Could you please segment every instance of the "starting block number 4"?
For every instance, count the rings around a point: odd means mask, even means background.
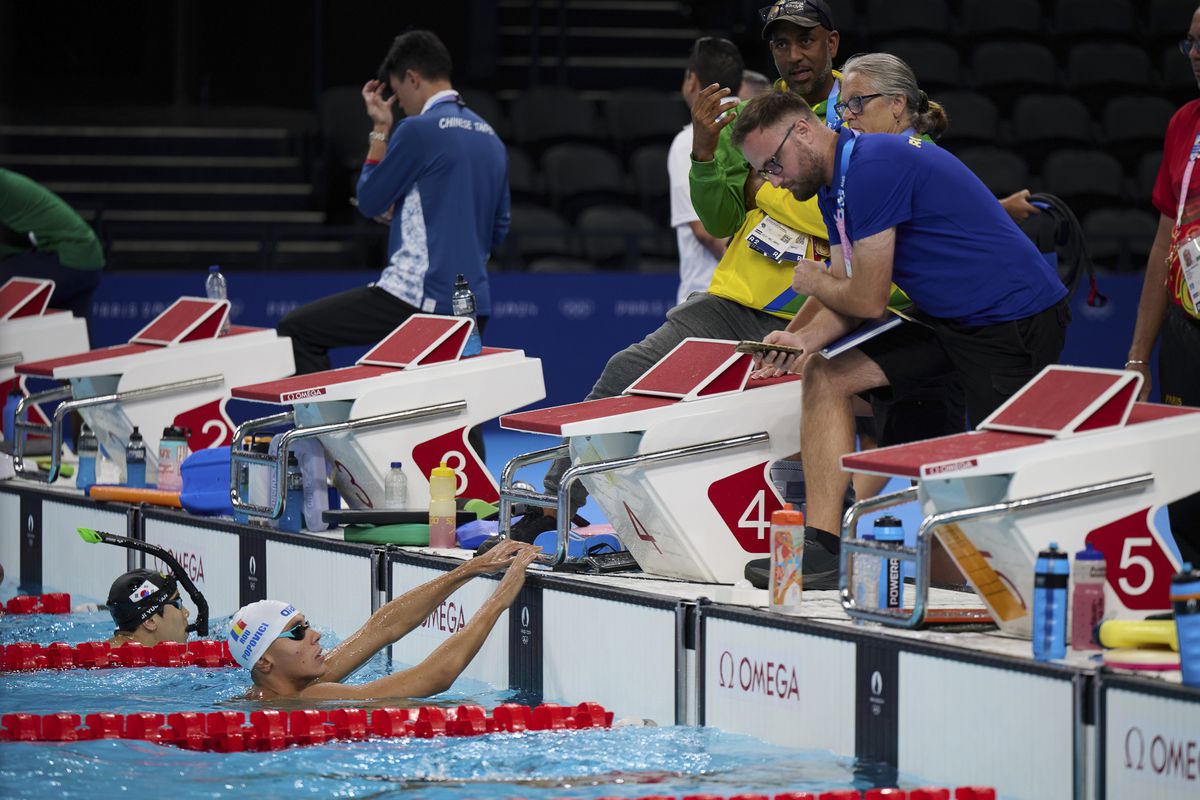
[[[769,530],[772,513],[783,507],[783,503],[768,475],[769,463],[765,461],[713,482],[708,489],[708,498],[729,531],[746,553],[769,553]]]

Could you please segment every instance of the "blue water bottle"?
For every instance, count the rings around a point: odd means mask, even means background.
[[[1172,577],[1170,595],[1175,619],[1183,684],[1194,687],[1200,687],[1200,570],[1195,569],[1191,563],[1184,562],[1180,571]]]
[[[481,351],[481,338],[476,311],[476,298],[463,274],[458,273],[452,297],[452,314],[457,316],[470,318],[473,322],[472,330],[462,353],[463,357],[478,355]]]
[[[882,561],[879,583],[878,609],[903,609],[903,589],[902,560],[889,558]],[[876,541],[897,544],[904,544],[904,532],[902,520],[894,516],[884,515],[875,520],[873,528]]]
[[[1067,592],[1069,577],[1069,562],[1067,554],[1059,549],[1057,543],[1052,542],[1047,550],[1039,552],[1035,567],[1035,581],[1033,603],[1032,634],[1033,655],[1036,660],[1043,661],[1065,658],[1067,630]]]
[[[17,406],[24,397],[22,390],[19,386],[14,386],[6,398],[3,408],[3,437],[6,442],[14,442],[16,438],[15,423],[16,416],[15,414]],[[15,445],[9,448],[15,452]]]
[[[126,458],[126,486],[140,488],[146,487],[146,448],[144,440],[139,431],[138,426],[134,426],[133,431],[128,441],[125,454]]]
[[[78,464],[76,474],[76,487],[86,492],[88,488],[96,483],[96,461],[98,453],[98,445],[96,437],[88,425],[84,423],[81,428],[77,443]]]
[[[287,457],[286,486],[286,499],[284,512],[279,523],[279,530],[295,533],[301,532],[303,521],[304,493],[303,480],[298,461],[294,453],[289,452]]]

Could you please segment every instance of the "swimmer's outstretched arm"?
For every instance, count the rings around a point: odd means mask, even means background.
[[[494,593],[483,605],[466,626],[441,644],[419,665],[365,684],[353,685],[325,682],[313,684],[303,690],[299,697],[315,699],[350,699],[357,700],[405,697],[424,697],[446,691],[476,655],[500,616],[515,600],[524,582],[527,568],[542,551],[533,545],[521,545]],[[491,551],[499,550],[503,543]]]
[[[362,627],[331,651],[326,658],[326,672],[319,682],[338,682],[354,672],[365,662],[385,647],[396,642],[418,626],[443,602],[454,592],[474,577],[503,570],[513,561],[515,555],[531,546],[507,539],[484,555],[468,560],[451,571],[415,588],[386,604],[373,614]]]

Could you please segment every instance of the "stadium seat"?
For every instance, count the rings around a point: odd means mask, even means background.
[[[338,86],[322,91],[318,101],[318,109],[325,156],[342,167],[357,169],[361,164],[367,149],[367,136],[372,128],[372,123],[364,110],[364,103],[359,86]]]
[[[1197,84],[1197,79],[1193,72],[1188,58],[1180,53],[1176,44],[1170,44],[1164,48],[1159,62],[1161,67],[1163,89],[1171,102],[1177,105],[1181,105],[1200,96]]]
[[[855,0],[826,0],[834,16],[834,23],[838,30],[841,38],[839,50],[844,59],[846,55],[864,51],[866,47],[866,39],[862,32],[863,26],[861,16],[855,13]],[[766,5],[755,2],[754,6]]]
[[[1121,165],[1114,157],[1100,150],[1057,150],[1046,159],[1041,176],[1044,190],[1060,197],[1081,217],[1101,207],[1122,205],[1123,175]]]
[[[1000,41],[983,43],[975,47],[971,60],[976,88],[992,97],[999,105],[1008,107],[1017,96],[1033,92],[1051,92],[1059,90],[1059,76],[1057,64],[1051,50],[1044,46],[1028,42]]]
[[[492,93],[485,90],[473,88],[465,88],[460,90],[460,96],[467,107],[476,113],[491,125],[501,139],[508,139],[510,135],[507,119],[497,98]]]
[[[592,103],[584,99],[572,89],[542,86],[529,89],[514,100],[510,109],[510,118],[512,133],[516,142],[536,152],[554,144],[569,141],[595,141],[601,137],[596,113]]]
[[[1131,163],[1147,152],[1161,149],[1167,125],[1175,110],[1174,106],[1164,98],[1145,95],[1134,95],[1111,99],[1105,106],[1102,118],[1102,138],[1106,150],[1126,163]]]
[[[1069,51],[1066,70],[1066,86],[1091,105],[1096,106],[1115,94],[1143,92],[1154,82],[1150,59],[1142,49],[1127,44],[1078,44]]]
[[[936,94],[935,99],[943,105],[949,118],[949,128],[938,143],[956,151],[964,146],[995,145],[999,137],[999,116],[995,104],[984,95],[972,92],[946,92]]]
[[[1031,164],[1036,170],[1051,150],[1064,147],[1088,147],[1094,144],[1091,118],[1087,107],[1080,101],[1069,95],[1032,95],[1019,98],[1014,104],[1012,117],[1013,145]]]
[[[1133,6],[1128,0],[1057,0],[1055,12],[1055,28],[1059,41],[1073,41],[1102,39],[1127,41],[1139,39],[1140,31]]]
[[[977,42],[1003,38],[1012,40],[1019,39],[1039,41],[1045,38],[1042,6],[1037,0],[1007,0],[1001,3],[994,0],[964,0],[960,14],[960,35],[967,41]]]
[[[656,257],[667,258],[674,256],[674,236],[643,213],[633,208],[618,206],[595,206],[580,213],[577,227],[583,243],[583,251],[590,261],[602,267],[635,269],[639,261],[645,257]]]
[[[1025,160],[1013,152],[993,147],[979,147],[965,150],[957,154],[961,161],[976,174],[985,185],[998,197],[1004,197],[1022,189],[1031,188],[1028,170]]]
[[[956,88],[962,86],[963,81],[959,54],[955,48],[943,42],[918,39],[903,39],[881,43],[876,49],[880,52],[890,53],[904,60],[913,70],[922,89],[931,94],[940,90]]]
[[[502,249],[504,254],[502,261],[507,268],[518,269],[528,265],[537,258],[551,256],[578,256],[578,249],[568,225],[559,215],[549,209],[532,205],[521,204],[512,206],[510,228]]]
[[[1102,209],[1090,213],[1082,223],[1090,254],[1096,266],[1119,271],[1138,271],[1144,268],[1158,228],[1158,220],[1155,214],[1139,209]]]
[[[1160,150],[1145,154],[1139,161],[1133,177],[1132,194],[1134,201],[1138,207],[1154,211],[1152,204],[1152,194],[1162,162],[1162,154]]]
[[[606,120],[611,137],[622,157],[628,157],[639,147],[646,144],[669,144],[682,127],[690,120],[689,112],[678,92],[658,92],[646,90],[619,90],[613,92],[604,106]]]
[[[1174,44],[1185,37],[1188,26],[1196,7],[1194,0],[1150,0],[1146,16],[1146,34],[1148,45],[1155,51],[1165,46]]]
[[[525,202],[541,202],[544,198],[544,189],[540,177],[537,173],[533,162],[529,155],[519,148],[511,146],[508,148],[509,170],[509,181],[512,203]]]
[[[658,222],[665,224],[669,221],[669,194],[670,190],[667,163],[668,147],[664,145],[647,145],[635,151],[630,161],[630,169],[642,209]]]
[[[547,150],[542,159],[543,174],[552,205],[569,219],[573,219],[586,207],[603,203],[619,203],[628,201],[629,195],[621,162],[609,151],[594,145],[560,144]]]
[[[901,3],[894,0],[869,0],[866,7],[867,30],[874,41],[904,35],[924,35],[934,39],[948,36],[950,32],[950,13],[946,0],[911,0]]]

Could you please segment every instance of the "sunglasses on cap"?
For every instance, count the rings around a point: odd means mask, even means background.
[[[828,30],[834,30],[832,22],[820,7],[806,0],[782,0],[759,9],[758,13],[761,21],[764,26],[782,16],[805,16],[823,26]]]
[[[295,625],[280,633],[276,638],[281,639],[286,638],[298,641],[303,641],[310,627],[310,623],[306,620]]]

